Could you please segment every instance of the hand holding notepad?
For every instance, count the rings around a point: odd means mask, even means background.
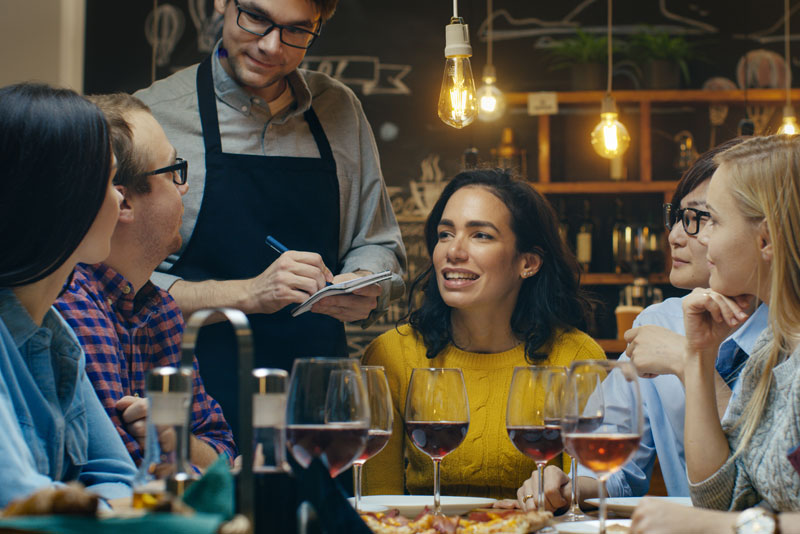
[[[295,317],[310,310],[315,303],[323,298],[336,295],[351,293],[356,290],[391,278],[392,272],[388,270],[381,272],[360,277],[324,287],[312,295],[305,301],[292,310],[291,315]]]

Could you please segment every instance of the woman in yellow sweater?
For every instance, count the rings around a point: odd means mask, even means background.
[[[534,462],[515,449],[505,429],[506,404],[514,366],[547,365],[569,366],[573,360],[605,358],[603,351],[595,341],[581,331],[591,307],[580,289],[578,264],[559,236],[555,216],[549,204],[528,185],[499,170],[482,170],[460,173],[447,185],[425,224],[425,239],[433,264],[412,283],[409,298],[409,323],[383,334],[367,348],[363,363],[385,366],[395,410],[393,436],[384,450],[364,465],[364,494],[432,494],[433,478],[430,458],[416,448],[405,435],[403,413],[411,371],[418,367],[449,367],[462,369],[469,399],[470,423],[465,440],[441,462],[441,494],[507,498],[514,498],[517,489],[536,467]]]

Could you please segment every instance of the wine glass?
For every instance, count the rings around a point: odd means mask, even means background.
[[[518,450],[536,462],[538,473],[538,510],[545,510],[545,499],[543,485],[543,472],[545,465],[562,451],[561,424],[563,405],[563,394],[566,381],[566,371],[565,367],[545,366],[529,367],[515,367],[513,375],[507,405],[506,427],[510,439]]]
[[[609,476],[620,469],[633,456],[640,442],[643,424],[642,406],[636,369],[630,361],[593,360],[573,362],[568,375],[562,424],[565,446],[571,451],[580,463],[595,473],[599,481],[600,521],[599,534],[605,534],[606,505],[605,500],[605,485]],[[629,398],[624,408],[615,405],[614,424],[605,421],[606,411],[603,390],[603,381],[611,372],[620,374],[623,380],[617,381],[617,386],[624,389],[619,393]]]
[[[362,453],[366,444],[370,421],[369,405],[366,388],[357,360],[351,359],[338,359],[311,358],[295,360],[290,380],[286,411],[286,444],[299,464],[307,468],[314,458],[319,458],[327,468],[332,479],[348,468]]]
[[[392,434],[393,416],[393,405],[384,367],[380,366],[362,366],[361,369],[368,393],[370,409],[370,422],[366,446],[360,457],[353,462],[353,469],[355,496],[354,502],[356,512],[360,513],[361,487],[361,473],[362,467],[367,460],[381,452],[388,442]]]
[[[460,369],[436,368],[416,368],[412,372],[408,388],[405,409],[405,428],[409,437],[416,447],[431,458],[433,462],[434,494],[434,515],[441,515],[440,494],[440,463],[443,458],[458,447],[466,436],[469,424],[469,406],[463,375]]]

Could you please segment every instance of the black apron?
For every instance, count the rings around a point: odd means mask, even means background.
[[[321,158],[246,155],[222,153],[210,57],[200,64],[197,75],[198,102],[204,140],[206,169],[205,189],[195,228],[184,252],[169,272],[189,281],[248,279],[262,273],[279,255],[264,242],[270,234],[292,250],[318,252],[331,271],[338,272],[339,218],[339,189],[334,158],[326,136],[312,108],[304,114],[319,151]],[[290,371],[294,359],[300,357],[346,357],[346,343],[343,323],[331,317],[309,312],[293,318],[285,308],[274,314],[253,314],[248,316],[253,331],[256,367],[277,367]],[[234,432],[238,432],[238,413],[235,346],[232,327],[226,323],[208,325],[201,330],[195,349],[206,390],[219,402]]]

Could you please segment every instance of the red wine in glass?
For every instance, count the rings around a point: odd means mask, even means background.
[[[360,456],[366,445],[368,433],[368,426],[361,424],[345,424],[295,425],[288,425],[286,431],[288,445],[298,462],[306,468],[314,457],[319,457],[327,467],[332,478],[336,477],[341,472],[345,470]]]
[[[441,459],[458,447],[465,437],[469,425],[469,421],[447,422],[437,421],[433,422],[427,421],[407,421],[405,426],[408,436],[419,449],[434,459]]]
[[[547,425],[541,426],[535,425],[525,426],[507,426],[507,431],[510,439],[518,450],[536,462],[548,462],[560,453],[563,448],[561,437],[561,428],[557,425]]]
[[[641,435],[635,434],[576,433],[565,436],[565,441],[569,450],[573,451],[575,455],[582,464],[596,473],[612,473],[618,470],[628,461],[639,445]]]
[[[391,431],[369,429],[365,450],[357,460],[357,462],[365,463],[368,460],[380,452],[387,445],[392,433]]]

